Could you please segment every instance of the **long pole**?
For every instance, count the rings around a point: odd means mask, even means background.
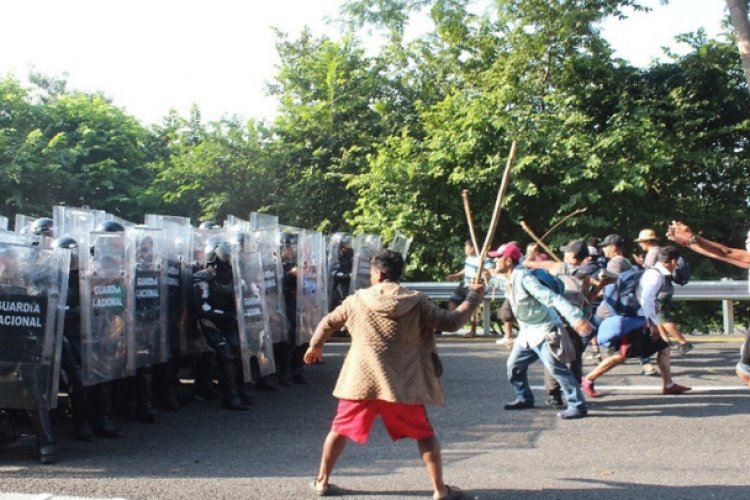
[[[509,183],[510,178],[510,174],[517,151],[517,144],[515,140],[512,143],[506,165],[498,192],[489,229],[486,236],[479,258],[479,265],[477,274],[474,279],[474,283],[478,283],[483,274],[484,262],[495,234],[499,221],[503,199]]]
[[[557,262],[561,262],[561,259],[554,254],[544,243],[533,231],[526,223],[525,221],[521,221],[521,226],[524,231],[541,247]]]
[[[463,201],[464,210],[466,216],[471,238],[475,253],[478,254],[479,252],[479,248],[476,237],[475,228],[474,224],[468,195],[469,191],[467,189],[463,189],[461,194]]]
[[[578,209],[571,213],[566,216],[554,225],[539,238],[540,240],[544,241],[552,232],[566,221],[572,217],[580,214],[585,212],[588,209],[585,207],[581,209]]]

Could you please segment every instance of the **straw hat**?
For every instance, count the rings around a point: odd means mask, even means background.
[[[653,229],[644,229],[640,231],[637,239],[634,240],[635,242],[652,241],[660,240]]]

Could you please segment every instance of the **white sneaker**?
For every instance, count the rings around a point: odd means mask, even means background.
[[[513,338],[509,339],[505,337],[501,338],[496,341],[496,344],[501,345],[512,344],[513,342]]]

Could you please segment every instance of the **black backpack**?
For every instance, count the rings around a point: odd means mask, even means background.
[[[633,268],[619,274],[615,283],[605,286],[604,300],[612,309],[617,314],[623,316],[637,316],[640,305],[637,298],[636,291],[641,278],[645,270],[638,268]]]
[[[690,280],[691,276],[691,271],[688,263],[681,255],[678,260],[677,267],[673,270],[672,275],[672,281],[677,284],[683,286],[687,284]]]

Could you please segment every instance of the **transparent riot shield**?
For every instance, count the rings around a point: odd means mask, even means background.
[[[104,222],[106,214],[101,210],[95,210],[63,206],[53,206],[53,219],[56,232],[58,236],[69,236],[76,240],[81,247],[89,238],[89,233],[95,231],[98,225]]]
[[[232,266],[238,315],[237,319],[244,378],[246,382],[252,382],[254,376],[250,361],[253,357],[258,361],[259,376],[265,376],[274,372],[273,344],[269,330],[269,320],[262,287],[263,277],[261,254],[249,245],[242,246],[235,243],[232,254]]]
[[[279,239],[277,227],[267,227],[253,233],[254,248],[260,253],[263,278],[263,285],[262,289],[265,296],[266,311],[268,315],[271,343],[278,343],[286,340],[287,324],[284,302],[284,296],[282,287],[283,271],[279,254],[279,248],[277,243]]]
[[[125,234],[120,232],[92,232],[90,236],[89,255],[82,253],[80,262],[81,318],[82,322],[81,331],[82,378],[85,385],[91,385],[126,377],[128,373],[127,368],[128,337],[127,332],[127,297],[128,284],[126,280],[125,253]]]
[[[2,230],[7,231],[9,226],[9,220],[8,218],[4,216],[0,216],[0,230]]]
[[[354,241],[354,261],[352,271],[352,283],[350,287],[350,294],[360,289],[368,288],[370,285],[370,259],[375,252],[381,248],[380,236],[369,234],[360,234],[355,236]]]
[[[128,357],[128,372],[133,375],[138,368],[148,367],[168,361],[166,318],[167,309],[166,304],[165,267],[163,263],[163,230],[146,226],[134,226],[126,230],[127,291]]]
[[[31,224],[38,218],[23,214],[15,214],[14,229],[16,233],[25,235],[28,234]]]
[[[349,294],[353,264],[354,253],[353,246],[353,236],[349,233],[339,232],[331,235],[328,245],[327,259],[328,279],[327,285],[328,301],[328,309],[332,310],[339,305]]]
[[[167,323],[168,343],[167,348],[173,357],[181,352],[186,352],[185,347],[191,342],[191,335],[198,334],[197,329],[191,327],[190,316],[191,318],[190,304],[192,276],[191,260],[193,245],[193,230],[189,218],[151,214],[147,214],[145,218],[146,225],[162,229],[163,235],[163,255],[166,268]]]
[[[317,325],[327,311],[326,274],[325,245],[323,236],[320,232],[303,230],[299,235],[298,246],[297,299],[297,345],[301,345],[309,342]]]
[[[24,244],[26,241],[25,237],[12,231],[4,230],[0,230],[0,242]]]
[[[408,237],[397,230],[393,239],[389,245],[387,249],[400,253],[406,262],[408,252],[411,244],[413,240],[413,237]]]
[[[256,212],[251,212],[249,221],[250,225],[252,231],[257,231],[262,229],[271,228],[276,228],[279,224],[278,216],[267,214],[263,214]]]
[[[0,408],[17,409],[47,409],[56,408],[62,343],[62,330],[67,288],[67,276],[69,264],[69,253],[62,251],[10,243],[0,242]]]

